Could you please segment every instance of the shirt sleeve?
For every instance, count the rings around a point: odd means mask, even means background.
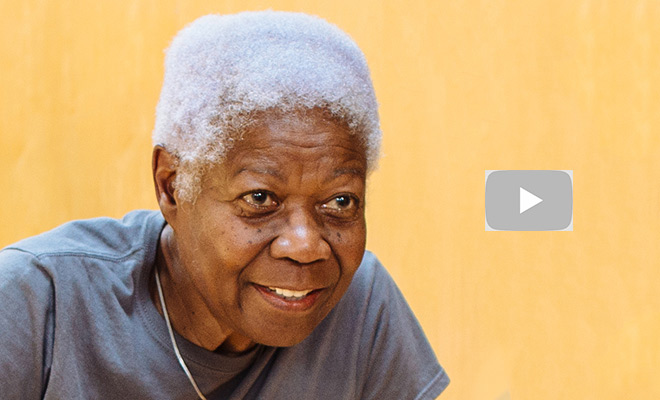
[[[37,399],[41,398],[49,376],[54,324],[53,318],[53,298],[52,281],[48,273],[40,266],[34,255],[15,249],[0,250],[0,392],[3,398],[19,399]]]
[[[400,291],[382,265],[374,258],[374,270],[371,291],[370,307],[366,317],[372,324],[364,324],[372,332],[364,332],[362,336],[367,342],[360,347],[367,350],[364,355],[368,372],[363,389],[361,399],[399,399],[424,400],[437,398],[449,383],[449,378],[439,363],[419,324]]]

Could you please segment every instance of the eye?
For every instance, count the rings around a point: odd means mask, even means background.
[[[351,217],[357,212],[359,204],[357,197],[347,194],[341,194],[335,196],[321,206],[321,208],[339,216]]]
[[[242,200],[246,203],[253,207],[260,209],[270,209],[278,206],[279,204],[275,197],[272,193],[265,191],[260,190],[248,193],[242,196]]]

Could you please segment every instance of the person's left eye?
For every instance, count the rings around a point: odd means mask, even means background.
[[[358,210],[359,202],[356,196],[346,194],[341,194],[335,196],[320,206],[323,209],[329,211],[334,214],[345,215],[352,215]]]

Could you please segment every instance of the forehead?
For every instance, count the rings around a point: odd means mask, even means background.
[[[288,112],[263,112],[257,115],[250,126],[228,152],[223,165],[234,172],[252,164],[270,165],[270,167],[280,169],[279,173],[284,173],[290,167],[303,164],[325,168],[350,168],[366,177],[366,149],[359,135],[352,133],[346,125],[320,110]]]

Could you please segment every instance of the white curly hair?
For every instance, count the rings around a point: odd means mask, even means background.
[[[164,81],[156,113],[153,144],[162,146],[178,158],[178,172],[174,185],[183,200],[194,201],[200,189],[202,176],[207,168],[222,161],[233,140],[238,140],[256,112],[272,110],[284,112],[321,108],[346,125],[352,133],[358,135],[365,146],[368,170],[373,170],[377,163],[381,138],[377,103],[367,64],[362,52],[351,38],[337,27],[317,17],[300,13],[261,11],[226,15],[208,15],[197,19],[178,33],[167,50]]]

